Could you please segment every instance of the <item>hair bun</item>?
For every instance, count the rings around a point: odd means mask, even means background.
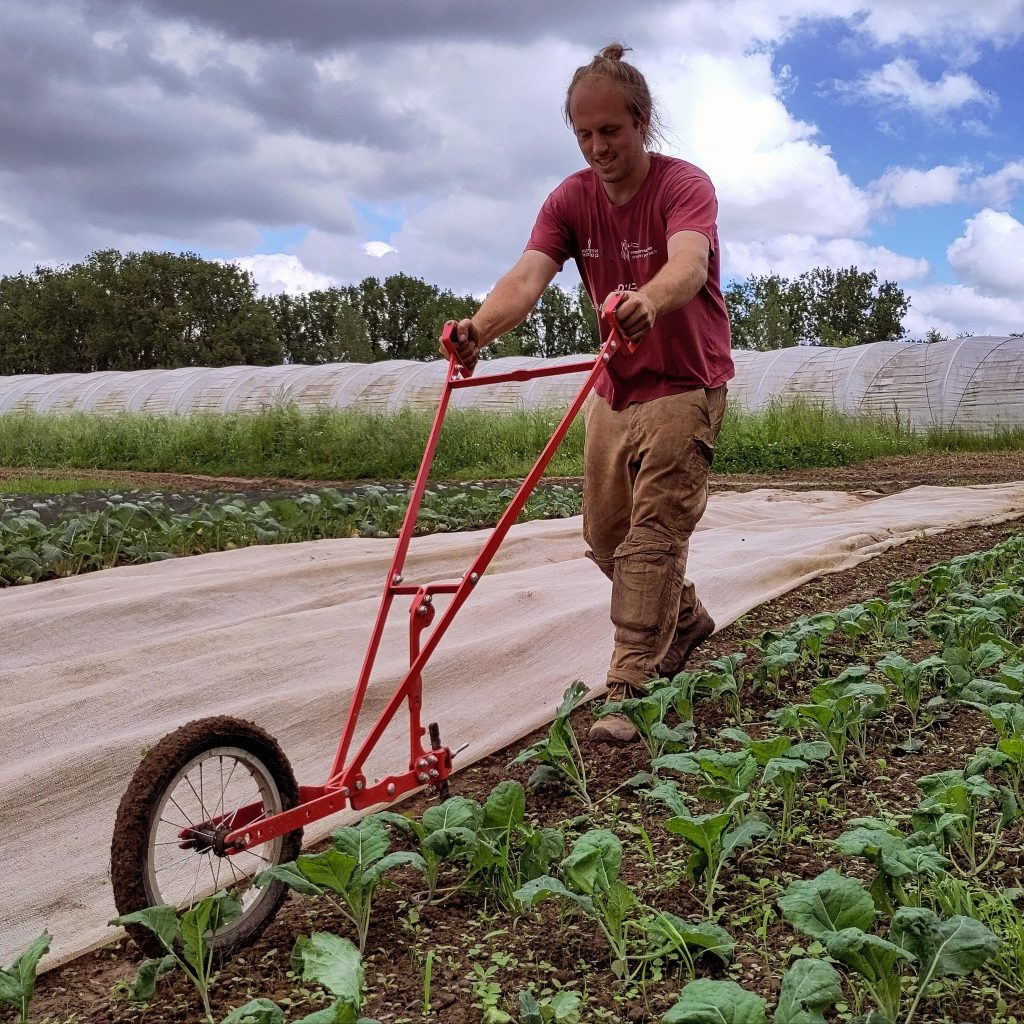
[[[615,61],[621,61],[625,52],[631,49],[618,42],[612,42],[603,48],[598,55],[599,58]]]

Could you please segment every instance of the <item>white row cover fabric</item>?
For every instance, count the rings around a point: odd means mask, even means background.
[[[122,568],[0,591],[0,922],[0,963],[7,964],[46,927],[55,938],[48,967],[113,938],[105,923],[115,914],[107,870],[116,806],[144,750],[165,734],[195,717],[226,714],[255,721],[279,739],[301,783],[321,783],[328,774],[394,550],[393,540],[354,538],[249,548]],[[455,763],[462,768],[549,722],[566,686],[575,679],[602,686],[611,648],[608,582],[585,556],[580,519],[524,523],[513,529],[424,671],[423,722],[439,721],[443,741],[453,749],[468,744]],[[1024,516],[1024,482],[959,488],[921,487],[893,494],[765,491],[714,494],[691,545],[688,569],[718,627],[811,579],[851,567],[918,535]],[[407,581],[428,582],[461,576],[486,539],[482,531],[415,538],[404,572]],[[408,668],[408,626],[404,607],[395,606],[364,706],[364,718],[376,717]],[[408,761],[407,729],[388,729],[366,769],[382,777]],[[339,814],[306,830],[310,843],[347,819]]]
[[[773,400],[801,398],[846,412],[895,416],[916,428],[953,427],[979,432],[1024,425],[1024,338],[975,337],[931,344],[883,342],[842,349],[799,346],[769,353],[734,351],[737,373],[729,388],[732,400],[750,411],[760,410]],[[142,412],[179,414],[250,411],[278,403],[290,403],[307,410],[322,406],[390,413],[404,408],[433,409],[444,377],[446,362],[385,361],[371,364],[281,365],[0,377],[0,414],[22,411],[45,413],[90,412],[101,413]],[[574,374],[455,391],[452,406],[501,411],[543,407],[565,408],[579,389],[584,374]],[[573,363],[581,356],[547,360],[512,356],[481,363],[477,374],[503,373],[536,365]]]

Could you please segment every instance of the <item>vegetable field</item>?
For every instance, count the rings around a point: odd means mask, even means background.
[[[139,970],[134,949],[121,943],[42,977],[29,1018],[36,1021],[356,1021],[509,1024],[513,1022],[648,1021],[670,1024],[817,1024],[836,1021],[888,1024],[1024,1020],[1024,907],[1020,890],[1024,759],[1024,538],[1014,523],[914,541],[853,571],[823,578],[761,608],[718,635],[686,673],[651,683],[649,695],[616,708],[636,721],[644,741],[625,751],[590,746],[585,730],[611,706],[584,705],[567,662],[565,702],[551,727],[455,776],[447,803],[421,799],[336,831],[331,843],[267,874],[294,890],[281,914],[258,942],[222,966],[207,953],[206,939],[235,912],[231,895],[218,895],[187,915],[143,911],[156,956]],[[31,979],[30,954],[0,987],[20,999]]]

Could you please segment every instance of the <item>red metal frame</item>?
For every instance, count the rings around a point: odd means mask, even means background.
[[[392,800],[425,784],[441,788],[452,770],[452,751],[441,745],[436,726],[431,726],[431,748],[423,747],[424,728],[420,720],[422,701],[422,671],[456,615],[480,579],[525,504],[607,363],[623,348],[634,352],[635,346],[622,335],[615,313],[625,295],[617,292],[607,299],[601,313],[609,332],[597,358],[553,366],[474,377],[459,358],[455,342],[456,323],[446,323],[441,340],[450,357],[446,380],[388,573],[382,599],[335,758],[328,778],[322,786],[300,786],[300,801],[296,808],[265,818],[259,803],[241,808],[209,824],[228,822],[235,827],[222,838],[224,851],[231,854],[265,842],[349,806],[358,810]],[[450,399],[455,389],[585,371],[590,371],[581,389],[469,569],[458,582],[404,584],[403,568]],[[396,596],[410,595],[410,668],[354,756],[349,760],[350,748],[386,622]],[[362,767],[403,703],[408,701],[410,740],[408,769],[368,785]],[[439,593],[452,598],[427,637],[422,637],[437,615],[432,599]],[[182,832],[183,843],[188,842],[190,829]]]

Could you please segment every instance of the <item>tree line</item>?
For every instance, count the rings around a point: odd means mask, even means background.
[[[295,295],[259,296],[252,275],[232,264],[208,260],[191,253],[146,252],[129,254],[109,250],[94,252],[80,263],[0,277],[0,375],[250,364],[369,362],[387,359],[422,360],[437,358],[437,339],[444,322],[472,315],[480,304],[472,295],[459,295],[403,273]],[[819,267],[791,281],[776,275],[755,275],[726,289],[734,347],[765,350],[800,344],[851,345],[905,337],[902,321],[910,302],[896,284],[852,267],[841,271]],[[597,351],[598,335],[596,313],[581,285],[571,292],[551,285],[524,323],[495,343],[487,355],[557,356]]]

